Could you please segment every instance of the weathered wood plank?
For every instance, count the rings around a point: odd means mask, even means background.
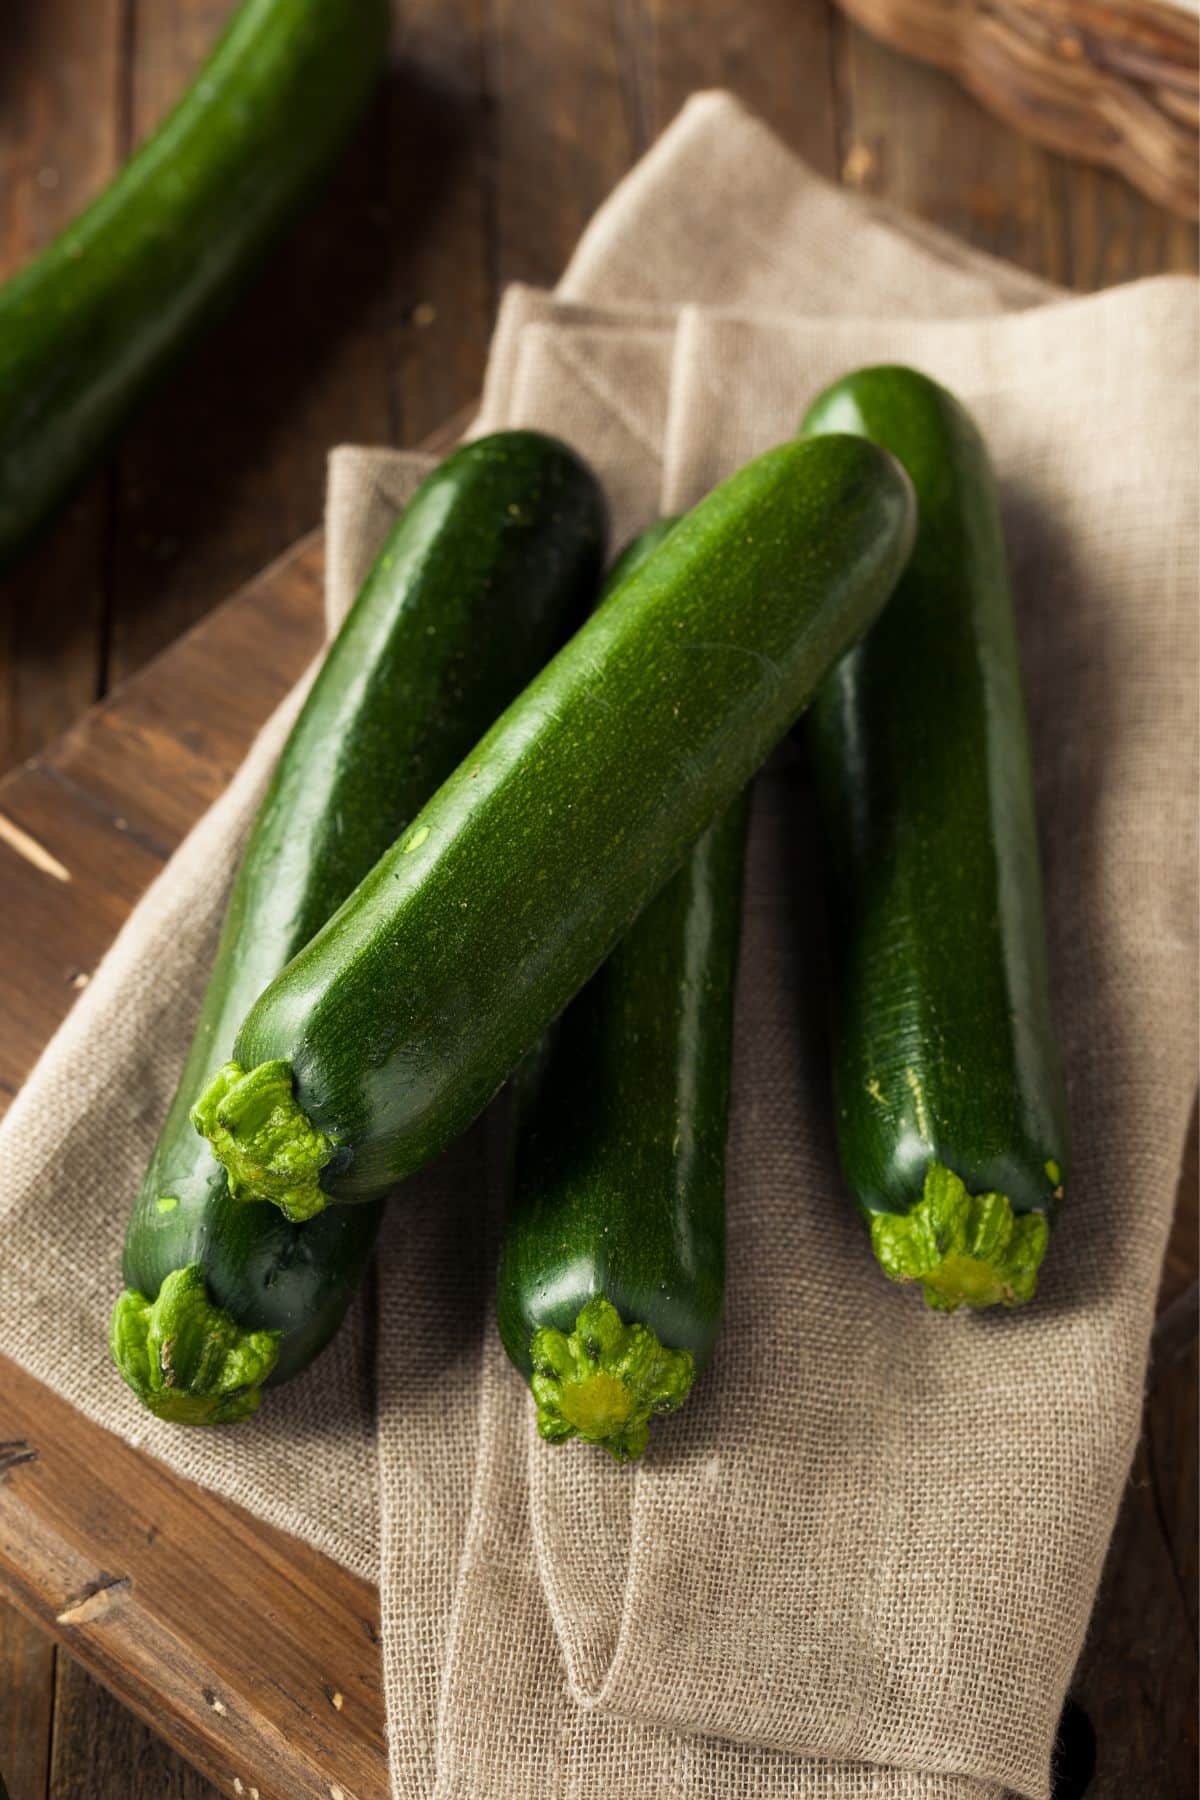
[[[556,282],[588,220],[639,153],[638,121],[626,109],[620,44],[608,0],[577,0],[574,4],[531,8],[525,0],[499,0],[491,10],[486,47],[486,80],[493,107],[494,174],[492,196],[494,281],[498,289],[514,279],[549,286]]]
[[[1065,251],[1066,213],[1061,160],[1021,139],[993,119],[948,76],[905,59],[839,15],[833,28],[841,175],[847,184],[888,200],[986,250],[1056,282],[1069,285],[1070,271]]]
[[[1190,1800],[1195,1793],[1197,1742],[1195,1703],[1197,1666],[1194,1618],[1196,1437],[1197,1433],[1195,1338],[1185,1357],[1153,1384],[1143,1432],[1108,1557],[1100,1592],[1072,1692],[1094,1730],[1096,1765],[1087,1800],[1125,1800],[1134,1793],[1153,1794],[1156,1800]],[[1183,1591],[1190,1570],[1190,1592]]]
[[[383,325],[393,442],[414,444],[475,399],[480,389],[496,301],[494,223],[489,198],[494,173],[493,114],[486,79],[484,11],[472,0],[404,0],[398,9],[397,66],[386,100],[388,157],[380,203],[388,220],[416,221],[416,230],[405,224],[405,247],[387,287]]]
[[[643,136],[651,141],[670,121],[691,92],[706,88],[728,86],[813,166],[828,177],[837,174],[837,137],[833,75],[834,18],[830,7],[820,0],[797,7],[792,0],[760,0],[756,5],[731,8],[722,0],[646,0],[625,9],[638,26],[629,36],[641,67],[650,66],[640,83],[644,114]]]
[[[88,6],[30,5],[6,9],[4,50],[0,68],[0,281],[19,269],[103,186],[121,159],[121,0],[89,0]],[[107,584],[109,477],[104,472],[85,485],[53,529],[0,577],[0,771],[61,732],[97,696]]]
[[[216,1800],[220,1792],[141,1720],[121,1704],[75,1660],[65,1655],[58,1659],[55,1689],[53,1747],[48,1787],[49,1800],[111,1800],[115,1796],[153,1796],[153,1800]]]
[[[47,1786],[50,1758],[56,1652],[54,1642],[11,1606],[0,1600],[0,1771],[8,1787],[10,1800],[43,1800]]]
[[[1077,164],[1062,164],[1069,203],[1068,246],[1072,285],[1086,291],[1141,277],[1165,272],[1196,273],[1199,236],[1196,227],[1151,205],[1118,176]]]
[[[0,1583],[11,1599],[228,1794],[259,1789],[262,1800],[329,1800],[334,1787],[359,1800],[381,1800],[387,1789],[376,1592],[313,1550],[180,1479],[97,1427],[13,1365],[0,1362]]]
[[[23,947],[20,958],[11,958],[0,991],[0,1112],[7,1104],[146,886],[192,824],[225,787],[265,717],[297,678],[320,645],[320,539],[308,539],[258,583],[246,600],[236,598],[214,613],[45,752],[0,782],[0,940]]]
[[[112,592],[106,685],[133,671],[320,521],[327,450],[339,440],[388,442],[390,426],[382,313],[389,268],[400,259],[417,220],[392,221],[385,202],[388,158],[386,86],[319,198],[292,227],[252,286],[161,385],[123,436],[113,463]],[[193,73],[230,13],[229,0],[132,0],[130,119],[135,140],[148,134]]]

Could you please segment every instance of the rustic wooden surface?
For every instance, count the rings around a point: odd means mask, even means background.
[[[0,1462],[0,1581],[28,1617],[55,1635],[199,1767],[219,1780],[219,1791],[271,1800],[327,1800],[335,1789],[358,1800],[380,1800],[387,1793],[377,1591],[301,1543],[189,1484],[168,1478],[124,1443],[87,1425],[76,1411],[10,1364],[4,1364]],[[51,1794],[157,1794],[173,1753],[152,1733],[137,1731],[66,1655],[61,1660],[49,1746]],[[19,1798],[22,1762],[33,1793],[46,1761],[45,1719],[39,1718],[39,1742],[22,1729],[9,1786]],[[124,1762],[148,1762],[143,1780],[124,1781]],[[30,1637],[23,1651],[25,1671],[43,1638]]]
[[[0,1085],[7,1096],[172,844],[225,781],[251,731],[314,641],[319,556],[310,546],[47,752],[50,739],[318,521],[325,449],[338,440],[417,442],[476,393],[498,293],[507,280],[553,281],[591,210],[696,87],[732,86],[820,170],[884,196],[1060,283],[1086,289],[1139,274],[1196,267],[1196,234],[1113,179],[1030,146],[988,117],[946,78],[902,60],[839,19],[823,1],[585,0],[551,8],[452,0],[402,0],[391,77],[326,196],[242,305],[178,371],[69,510],[0,586],[0,766],[36,758],[0,790],[0,811],[73,872],[68,883],[0,844],[0,941],[22,947],[6,964],[0,1007]],[[0,1762],[15,1800],[251,1792],[234,1754],[242,1740],[196,1687],[156,1700],[145,1669],[108,1660],[102,1614],[152,1603],[170,1626],[170,1581],[156,1572],[153,1543],[136,1548],[138,1580],[63,1623],[91,1585],[129,1568],[85,1566],[76,1423],[51,1408],[38,1428],[51,1453],[0,1472],[0,1556],[9,1586],[72,1653],[0,1603]],[[1075,1692],[1100,1741],[1093,1796],[1195,1792],[1195,1141],[1168,1270],[1144,1434]],[[229,8],[225,0],[12,0],[0,80],[0,275],[17,266],[97,187],[179,88]],[[378,1695],[331,1712],[327,1674],[298,1662],[294,1687],[262,1715],[316,1775],[322,1741],[355,1758],[355,1800],[383,1792]],[[11,1525],[15,1516],[50,1518],[62,1603],[47,1615],[46,1594],[21,1593]],[[215,1790],[102,1690],[73,1657],[89,1664],[221,1783]],[[1086,1762],[1088,1726],[1075,1718],[1064,1768],[1064,1800]],[[0,1427],[33,1403],[0,1371]],[[141,1506],[148,1532],[175,1517],[175,1494]],[[305,1592],[289,1558],[267,1558],[284,1595]],[[335,1789],[336,1761],[323,1787],[261,1785],[262,1798]],[[227,652],[257,679],[226,687]],[[346,1595],[330,1616],[331,1645],[353,1608]],[[378,1670],[366,1632],[355,1675]],[[321,1565],[330,1594],[350,1579]]]

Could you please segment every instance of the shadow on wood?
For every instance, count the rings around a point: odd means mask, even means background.
[[[357,134],[316,199],[275,248],[251,286],[179,361],[116,440],[104,462],[0,580],[0,611],[28,614],[35,595],[54,623],[46,655],[70,660],[75,640],[95,641],[98,610],[104,619],[93,697],[109,686],[112,665],[141,660],[212,603],[212,592],[194,593],[188,580],[191,561],[211,569],[215,543],[236,563],[238,520],[254,518],[253,562],[282,551],[319,517],[326,467],[312,444],[382,436],[377,383],[353,356],[369,324],[385,330],[407,262],[433,224],[463,156],[470,153],[482,127],[477,108],[451,91],[432,87],[405,65],[390,71]],[[87,534],[91,551],[82,563],[70,554],[82,515],[93,510],[103,522]],[[253,497],[266,468],[272,480],[257,516]],[[278,503],[281,464],[287,477],[288,505]],[[269,511],[271,526],[264,539],[262,514]],[[165,614],[165,635],[154,620]]]

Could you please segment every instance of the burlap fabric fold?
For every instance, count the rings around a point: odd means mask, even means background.
[[[426,1683],[424,1760],[396,1759],[394,1781],[449,1794],[1046,1793],[1054,1724],[1084,1630],[1134,1440],[1155,1286],[1196,1070],[1187,995],[1195,987],[1191,898],[1196,382],[1194,283],[1161,281],[1079,303],[834,194],[725,98],[696,101],[594,222],[555,296],[514,289],[498,326],[480,425],[534,424],[573,441],[603,472],[621,539],[655,514],[688,505],[740,462],[787,435],[822,384],[857,362],[903,358],[950,382],[981,415],[1002,474],[1036,745],[1061,1018],[1079,1140],[1074,1188],[1089,1237],[1055,1252],[1038,1308],[1007,1318],[936,1320],[870,1272],[837,1176],[827,1125],[816,850],[795,769],[782,760],[758,785],[741,990],[730,1206],[729,1324],[706,1384],[632,1477],[582,1453],[547,1456],[494,1340],[485,1340],[475,1479],[469,1512],[457,1487],[453,1527],[464,1543],[440,1681]],[[402,1418],[380,1417],[385,1566],[390,1587],[420,1601],[387,1471],[406,1444]],[[422,1713],[412,1666],[387,1656],[392,1716]],[[1136,1091],[1150,1110],[1113,1142],[1117,1097]],[[1146,836],[1162,845],[1156,888],[1144,894]]]
[[[8,1248],[0,1269],[0,1326],[8,1352],[111,1428],[381,1581],[393,1787],[400,1795],[629,1797],[747,1795],[997,1800],[1004,1789],[1045,1796],[1053,1725],[1083,1631],[1135,1436],[1153,1299],[1195,1069],[1194,760],[1196,363],[1194,284],[1163,280],[1081,302],[818,181],[726,96],[697,98],[591,224],[555,297],[517,289],[501,311],[478,428],[534,424],[575,442],[603,475],[621,538],[659,511],[687,504],[739,461],[787,435],[821,383],[855,362],[901,357],[952,383],[979,414],[1001,470],[1035,740],[1055,975],[1077,1138],[1073,1195],[1035,1307],[1006,1317],[935,1319],[876,1275],[841,1189],[827,1124],[817,852],[794,754],[781,756],[758,784],[749,864],[730,1175],[730,1289],[727,1325],[713,1370],[633,1472],[576,1446],[550,1453],[535,1440],[526,1396],[494,1343],[487,1288],[502,1165],[500,1122],[484,1122],[391,1208],[380,1249],[376,1392],[357,1315],[319,1364],[236,1430],[188,1434],[149,1420],[108,1369],[102,1341],[126,1210],[183,1055],[232,866],[296,695],[264,731],[241,772],[146,896],[0,1128],[0,1196]],[[331,460],[327,610],[337,620],[423,464],[393,452],[342,450]],[[108,1151],[102,1172],[90,1154],[102,1119]]]

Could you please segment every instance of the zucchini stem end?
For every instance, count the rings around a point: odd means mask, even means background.
[[[154,1302],[135,1290],[125,1288],[116,1301],[110,1321],[110,1351],[118,1371],[148,1409],[158,1417],[182,1424],[209,1425],[237,1422],[258,1410],[262,1386],[277,1361],[280,1332],[243,1329],[228,1312],[214,1305],[208,1295],[202,1265],[194,1263],[167,1275]]]
[[[664,1347],[650,1328],[640,1323],[624,1324],[616,1308],[603,1296],[594,1296],[580,1311],[570,1334],[546,1326],[537,1330],[531,1339],[532,1389],[537,1406],[538,1432],[545,1441],[556,1443],[577,1437],[602,1446],[619,1464],[638,1459],[647,1446],[651,1418],[676,1410],[686,1398],[694,1381],[695,1367],[691,1352]]]
[[[976,1309],[999,1304],[1012,1308],[1032,1300],[1049,1236],[1049,1223],[1042,1212],[1015,1213],[1008,1197],[1000,1193],[970,1194],[962,1180],[942,1164],[932,1163],[927,1171],[921,1198],[907,1213],[877,1213],[870,1216],[871,1245],[884,1273],[894,1282],[918,1282],[930,1308],[953,1313],[963,1304]]]
[[[227,1062],[215,1073],[191,1109],[191,1121],[198,1133],[208,1139],[214,1154],[227,1172],[229,1190],[235,1200],[273,1202],[292,1223],[304,1222],[323,1210],[329,1198],[319,1185],[319,1175],[337,1149],[331,1137],[313,1125],[295,1097],[291,1064],[273,1059],[246,1071],[238,1062]]]

